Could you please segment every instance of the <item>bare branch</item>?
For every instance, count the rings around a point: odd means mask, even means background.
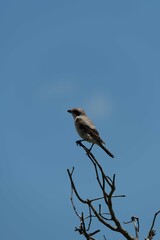
[[[155,235],[156,235],[156,231],[153,229],[154,227],[157,215],[160,213],[160,209],[159,211],[155,213],[152,223],[152,224],[147,237],[146,240],[152,240]]]
[[[71,185],[71,187],[75,193],[79,201],[85,204],[88,202],[84,200],[79,196],[79,195],[77,191],[72,178],[72,173],[74,172],[70,172],[68,168],[67,171],[70,179]]]
[[[89,221],[87,230],[88,232],[91,226],[92,220],[92,218],[91,209],[88,207],[89,209]]]
[[[79,234],[84,235],[87,240],[95,240],[92,236],[98,233],[99,232],[101,231],[99,230],[97,230],[93,232],[89,233],[88,234],[88,229],[86,229],[85,223],[85,219],[83,215],[83,213],[82,211],[81,218],[81,223],[79,228],[74,228],[76,229],[74,230],[79,232]]]
[[[77,141],[77,145],[81,146],[85,151],[87,156],[93,165],[93,167],[98,185],[101,191],[101,196],[96,198],[86,199],[82,198],[78,192],[75,184],[73,178],[74,166],[71,171],[68,168],[67,170],[71,185],[71,197],[70,197],[73,209],[76,215],[80,221],[80,227],[74,229],[81,234],[88,240],[95,240],[94,235],[100,232],[99,229],[92,232],[89,232],[95,220],[98,220],[102,225],[107,227],[110,230],[118,233],[122,235],[125,239],[130,240],[139,240],[139,232],[140,228],[139,223],[139,218],[134,216],[130,218],[132,219],[127,222],[122,223],[127,224],[132,223],[134,227],[135,233],[135,237],[132,237],[126,229],[122,226],[121,222],[117,216],[116,212],[113,205],[113,199],[125,197],[126,196],[121,194],[119,195],[115,195],[116,187],[116,175],[114,174],[112,178],[106,175],[101,165],[94,156],[84,144],[83,145],[81,141]],[[79,214],[76,208],[73,198],[74,194],[80,202],[88,207],[88,215],[83,213]],[[156,218],[160,211],[158,211],[154,216],[150,230],[146,239],[144,240],[152,240],[155,234],[154,226]],[[104,210],[106,212],[102,211],[102,205]],[[107,238],[103,235],[104,240]],[[96,202],[98,204],[98,208],[97,206]]]
[[[107,240],[105,236],[106,235],[103,235],[104,239],[105,240]]]
[[[136,239],[140,238],[139,237],[139,233],[138,235],[139,231],[139,218],[134,216],[132,216],[130,221],[126,222],[123,223],[126,224],[133,223],[135,231]]]
[[[71,188],[71,197],[70,198],[72,206],[76,215],[80,218],[80,215],[78,213],[74,204],[73,197],[73,188]]]
[[[82,143],[83,142],[78,142],[79,145],[85,150],[87,155],[93,164],[96,176],[97,181],[101,189],[103,194],[103,198],[96,198],[89,200],[90,199],[85,200],[81,198],[76,189],[72,176],[73,170],[71,173],[68,169],[67,171],[71,182],[71,188],[73,188],[73,190],[79,201],[83,203],[88,205],[89,209],[89,229],[92,221],[92,216],[91,211],[93,212],[96,217],[100,222],[111,230],[114,231],[121,233],[125,238],[129,240],[133,240],[133,239],[128,233],[125,229],[123,229],[118,219],[115,214],[114,209],[113,211],[112,201],[113,193],[114,193],[116,189],[115,184],[115,175],[114,173],[113,178],[111,178],[104,173],[103,169],[94,156]],[[105,203],[108,207],[110,217],[109,219],[105,218],[103,214],[98,212],[94,206],[93,206],[92,202],[100,200],[103,199]],[[113,224],[109,223],[108,221],[115,223]],[[107,186],[108,192],[107,194],[106,188]],[[74,205],[72,202],[72,206],[75,206]],[[75,207],[74,207],[74,211],[75,211]],[[78,216],[80,215],[75,214]],[[117,198],[116,194],[114,197],[116,196]]]

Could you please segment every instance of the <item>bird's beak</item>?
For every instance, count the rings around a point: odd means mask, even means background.
[[[73,111],[69,110],[66,112],[73,113],[71,112]]]

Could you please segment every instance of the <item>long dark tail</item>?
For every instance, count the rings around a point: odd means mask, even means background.
[[[114,158],[114,155],[106,148],[101,144],[102,145],[98,145],[111,157]]]

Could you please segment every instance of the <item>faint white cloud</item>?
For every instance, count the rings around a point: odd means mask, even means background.
[[[63,98],[68,96],[73,93],[75,89],[75,85],[72,83],[68,81],[56,81],[58,82],[47,83],[43,85],[42,85],[38,88],[37,93],[38,97],[39,97],[46,100],[56,98]]]
[[[46,95],[50,97],[62,97],[67,95],[73,91],[73,84],[66,82],[57,82],[59,83],[48,85],[50,86],[46,86],[45,91]]]
[[[99,118],[103,118],[110,115],[112,110],[112,105],[110,99],[106,96],[107,95],[101,92],[95,92],[95,93],[91,95],[93,96],[89,98],[86,102],[86,108],[89,109],[90,112],[94,117]]]

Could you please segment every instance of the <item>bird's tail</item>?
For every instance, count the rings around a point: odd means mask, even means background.
[[[111,157],[114,158],[114,155],[106,148],[101,144],[102,145],[98,145]]]

